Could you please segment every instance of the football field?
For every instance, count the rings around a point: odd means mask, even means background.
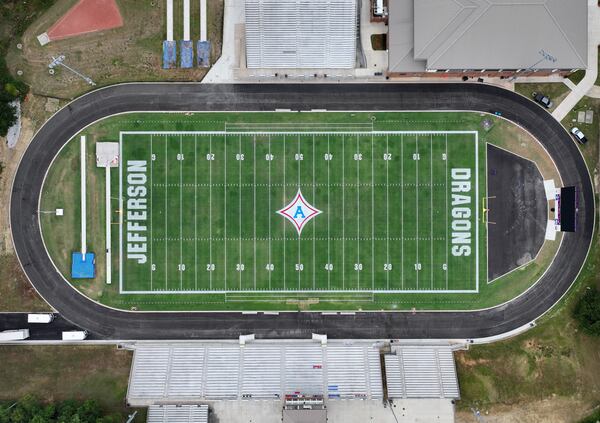
[[[383,131],[333,131],[291,132],[273,131],[153,132],[120,132],[119,186],[112,189],[120,198],[119,236],[116,241],[120,293],[186,293],[265,294],[322,293],[479,292],[479,206],[482,197],[479,191],[478,135],[476,131],[421,132]]]

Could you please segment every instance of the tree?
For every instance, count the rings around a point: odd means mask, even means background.
[[[579,323],[582,329],[587,333],[594,336],[600,336],[600,292],[595,287],[587,290],[585,294],[581,297],[575,306],[574,311],[574,317]]]

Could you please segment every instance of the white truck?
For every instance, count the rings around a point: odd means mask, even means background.
[[[81,341],[86,339],[88,335],[88,331],[63,331],[62,334],[62,340],[69,341]]]
[[[16,330],[7,330],[0,332],[0,341],[16,341],[23,340],[29,338],[29,329],[20,329]]]
[[[28,323],[39,323],[44,324],[51,323],[54,319],[54,315],[50,313],[38,313],[34,314],[29,314],[27,315]]]

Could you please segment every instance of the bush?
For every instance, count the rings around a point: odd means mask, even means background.
[[[582,329],[587,333],[594,336],[600,336],[600,292],[595,287],[587,290],[585,294],[581,297],[575,306],[574,311],[574,317],[579,323]]]
[[[90,400],[83,402],[69,400],[54,404],[44,405],[32,396],[26,396],[13,405],[9,404],[0,405],[0,423],[43,423],[66,422],[91,423],[115,423],[121,421],[121,416],[115,415],[106,415],[97,402]]]

